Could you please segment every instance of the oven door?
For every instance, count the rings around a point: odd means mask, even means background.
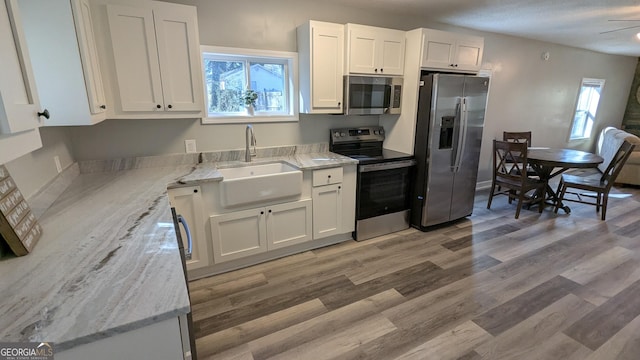
[[[415,163],[414,159],[374,164],[359,165],[358,177],[356,219],[361,220],[410,209],[409,193],[412,168]]]

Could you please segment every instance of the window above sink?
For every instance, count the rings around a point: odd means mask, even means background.
[[[202,120],[203,124],[230,123],[298,121],[297,91],[297,53],[210,46],[201,46],[203,64],[207,117]],[[255,100],[253,106],[246,106],[244,99],[247,90],[253,90]]]

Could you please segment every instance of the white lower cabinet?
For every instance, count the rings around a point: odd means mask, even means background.
[[[342,209],[343,205],[342,194],[342,184],[334,184],[330,185],[320,186],[312,188],[313,210],[313,231],[314,239],[317,239],[342,233]]]
[[[213,249],[214,262],[219,263],[238,259],[310,240],[312,228],[311,201],[310,199],[287,203],[274,205],[224,214],[210,216],[210,221]]]
[[[116,333],[111,336],[55,353],[55,360],[83,360],[87,359],[98,360],[125,359],[153,359],[184,360],[191,359],[191,353],[184,351],[183,344],[189,342],[188,336],[182,335],[178,316],[123,333]]]
[[[267,249],[271,250],[288,246],[308,241],[312,239],[312,201],[308,199],[295,202],[276,205],[268,207],[266,215],[267,231]]]
[[[347,166],[314,170],[312,174],[313,226],[314,239],[319,239],[329,237],[335,235],[348,233],[354,230],[355,217],[356,165],[349,165]]]
[[[171,206],[175,208],[178,218],[181,236],[186,252],[187,257],[186,262],[187,270],[191,270],[200,268],[211,265],[209,248],[206,241],[203,208],[202,192],[200,186],[191,186],[172,189],[168,190],[169,201]]]
[[[336,167],[304,170],[301,193],[298,197],[281,200],[286,202],[264,202],[253,205],[227,206],[220,198],[220,182],[207,182],[200,184],[203,191],[201,200],[204,211],[203,224],[205,241],[209,247],[209,265],[191,272],[192,279],[198,278],[253,265],[265,261],[333,244],[351,239],[355,223],[355,207],[357,171],[357,164],[344,164]]]

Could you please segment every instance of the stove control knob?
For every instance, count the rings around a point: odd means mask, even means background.
[[[375,130],[373,131],[374,135],[378,135],[378,130]]]
[[[384,130],[382,129],[381,129],[377,132],[381,135],[383,135],[384,134]]]
[[[341,138],[342,137],[346,136],[346,133],[342,132],[340,134]]]
[[[340,133],[339,132],[335,132],[334,135],[335,139],[336,138],[340,137]]]

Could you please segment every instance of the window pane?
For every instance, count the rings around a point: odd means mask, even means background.
[[[258,94],[255,110],[262,112],[287,112],[286,95],[286,84],[285,80],[286,72],[285,65],[281,64],[268,63],[264,62],[250,62],[250,72],[249,76],[251,85],[251,89],[255,90]]]
[[[589,138],[593,129],[594,125],[601,92],[604,84],[604,80],[594,79],[583,79],[582,84],[576,105],[576,108],[570,134],[570,139]]]
[[[242,92],[246,87],[245,62],[241,61],[229,61],[205,59],[204,66],[207,96],[209,113],[223,113],[244,112],[244,107],[242,100]]]

